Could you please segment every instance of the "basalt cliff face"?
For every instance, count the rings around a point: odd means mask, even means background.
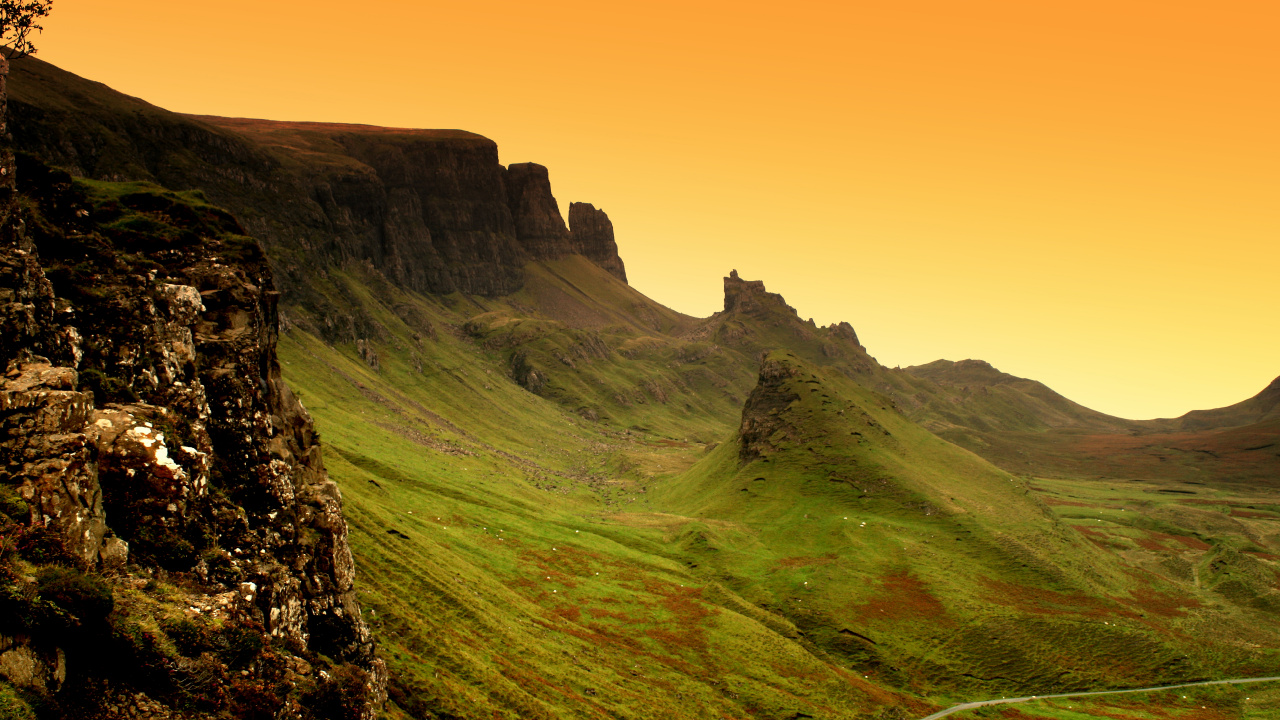
[[[323,320],[315,328],[331,339],[349,340],[368,335],[367,323],[312,288],[325,268],[365,262],[403,288],[420,292],[507,295],[523,287],[522,267],[529,262],[580,253],[625,281],[625,272],[607,216],[586,204],[570,216],[573,232],[566,228],[544,167],[530,163],[501,166],[495,142],[465,131],[392,129],[358,125],[278,122],[184,115],[168,112],[28,57],[14,62],[10,91],[11,124],[18,147],[77,176],[113,181],[148,180],[176,190],[201,189],[211,201],[230,210],[266,248],[286,305]]]
[[[588,203],[574,203],[570,204],[569,225],[575,245],[575,251],[587,257],[623,282],[627,281],[624,265],[619,255],[612,223],[605,212]]]
[[[310,417],[282,380],[275,352],[278,296],[263,252],[233,217],[198,198],[143,185],[83,184],[30,158],[19,163],[21,209],[0,251],[0,476],[0,674],[52,714],[71,718],[178,717],[373,718],[382,699],[385,677],[356,599],[354,567],[338,487],[328,479]]]

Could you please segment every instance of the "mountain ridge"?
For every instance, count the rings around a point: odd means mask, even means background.
[[[31,58],[15,60],[9,83],[11,125],[18,144],[47,162],[84,177],[112,180],[152,180],[176,190],[201,189],[214,202],[229,209],[269,249],[286,302],[299,322],[312,322],[330,338],[357,339],[378,333],[365,316],[353,315],[314,283],[314,263],[333,268],[347,262],[369,262],[400,285],[422,292],[502,295],[520,289],[524,263],[581,252],[624,280],[625,272],[607,216],[585,204],[578,210],[580,232],[529,233],[530,223],[553,222],[559,216],[544,167],[517,163],[515,173],[498,163],[496,143],[471,132],[382,128],[364,125],[235,119],[174,114]],[[530,203],[512,205],[506,186],[526,179],[532,179]]]
[[[473,291],[481,295],[510,294],[522,286],[525,262],[581,254],[625,282],[625,271],[608,217],[588,203],[570,203],[570,226],[565,227],[544,166],[528,163],[498,166],[494,141],[468,131],[390,128],[359,124],[261,120],[172,113],[29,57],[16,61],[10,83],[12,125],[17,141],[49,162],[87,177],[158,180],[174,189],[200,188],[239,216],[250,232],[264,240],[285,294],[283,301],[293,320],[309,324],[331,340],[377,337],[378,327],[331,292],[315,292],[311,263],[371,262],[389,278],[408,289],[431,292]],[[412,173],[401,157],[406,150],[382,145],[377,139],[397,137],[440,144],[462,142],[483,156],[466,177],[477,186],[457,199],[441,198],[434,222],[423,223],[395,202],[360,221],[361,196],[402,196],[413,191],[401,181],[368,177],[407,178]],[[1033,421],[1008,419],[1005,430],[1071,426],[1119,431],[1223,429],[1223,423],[1250,424],[1245,406],[1191,412],[1180,419],[1132,422],[1087,409],[1028,379],[1019,414]],[[956,394],[930,388],[923,399],[909,381],[881,379],[880,388],[908,406],[918,405],[917,418],[943,431],[949,424],[983,432],[973,417],[955,416]],[[270,219],[243,196],[248,189],[294,196],[284,222]],[[309,190],[289,176],[290,153],[306,153],[310,167],[339,167]],[[781,297],[754,286],[758,281],[741,281],[747,304],[773,297],[793,315],[799,316]],[[149,133],[175,138],[170,149],[150,147],[141,139]],[[904,371],[934,381],[942,378],[933,363]],[[726,280],[726,311],[736,301],[727,284],[739,281],[734,270]],[[198,170],[204,157],[236,167]],[[852,325],[835,326],[861,348]],[[1273,416],[1272,403],[1251,422]],[[315,241],[317,232],[332,239]],[[475,243],[491,243],[482,252]]]

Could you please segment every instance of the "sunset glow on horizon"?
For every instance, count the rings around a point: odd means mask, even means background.
[[[804,316],[823,324],[848,320],[872,355],[890,367],[978,357],[1012,374],[1036,379],[1090,408],[1130,418],[1166,417],[1242,401],[1280,375],[1280,125],[1280,7],[1274,3],[944,2],[742,4],[665,1],[627,6],[580,2],[352,3],[333,0],[199,3],[164,0],[57,0],[36,45],[47,62],[170,110],[197,114],[470,130],[497,141],[502,161],[546,164],[561,210],[580,200],[609,212],[632,286],[676,310],[703,317],[722,307],[721,277],[733,269],[781,294]]]

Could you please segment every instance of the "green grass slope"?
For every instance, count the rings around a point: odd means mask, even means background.
[[[528,266],[526,290],[501,299],[408,294],[358,266],[329,276],[316,286],[361,309],[380,333],[365,344],[329,346],[297,327],[281,336],[286,374],[323,431],[328,468],[344,489],[364,595],[393,672],[392,716],[618,717],[852,717],[1004,693],[1129,685],[1275,671],[1276,625],[1266,586],[1271,561],[1250,554],[1234,525],[1203,541],[1211,550],[1191,560],[1174,541],[1144,555],[1118,553],[1095,534],[1131,519],[1120,511],[1086,519],[1064,515],[1043,481],[1010,474],[921,428],[891,396],[867,388],[882,372],[840,328],[811,328],[783,306],[734,307],[701,322],[667,311],[579,257]],[[768,344],[790,344],[803,353],[768,353],[764,372],[741,377]],[[1179,573],[1183,563],[1216,569],[1191,582]],[[1132,525],[1170,530],[1164,510]]]
[[[1179,678],[1275,666],[1276,654],[1205,642],[1196,631],[1204,623],[1218,624],[1237,635],[1260,625],[1271,638],[1275,619],[1255,605],[1221,603],[1207,610],[1195,590],[1109,555],[1083,532],[1058,517],[1024,478],[1014,477],[920,428],[892,408],[889,401],[847,378],[804,362],[788,352],[775,352],[766,358],[759,385],[744,409],[740,441],[723,445],[678,478],[658,484],[648,501],[654,509],[699,519],[678,540],[708,576],[719,578],[748,601],[788,617],[820,650],[876,680],[931,696],[980,696],[1036,688],[1038,692],[1103,686],[1157,684]]]
[[[653,481],[686,468],[702,449],[682,440],[592,422],[510,380],[503,363],[460,326],[447,302],[405,295],[391,298],[403,314],[437,329],[432,340],[369,295],[366,308],[388,333],[377,345],[377,370],[353,346],[330,347],[297,328],[281,336],[280,351],[287,377],[317,421],[326,447],[326,465],[344,493],[362,598],[392,673],[390,717],[866,717],[887,706],[925,711],[927,704],[870,682],[813,650],[787,620],[745,601],[723,583],[694,573],[685,554],[669,540],[685,520],[638,511]],[[357,295],[364,282],[352,278],[347,291]]]

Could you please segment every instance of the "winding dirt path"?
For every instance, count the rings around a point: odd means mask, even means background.
[[[1120,690],[1096,691],[1041,695],[970,702],[958,705],[922,718],[922,720],[936,720],[961,711],[994,705],[1025,702],[1034,700],[1131,693],[1154,692],[1181,688],[1212,685],[1241,684],[1274,681],[1280,681],[1280,677],[1263,677],[1205,681],[1155,687]]]

